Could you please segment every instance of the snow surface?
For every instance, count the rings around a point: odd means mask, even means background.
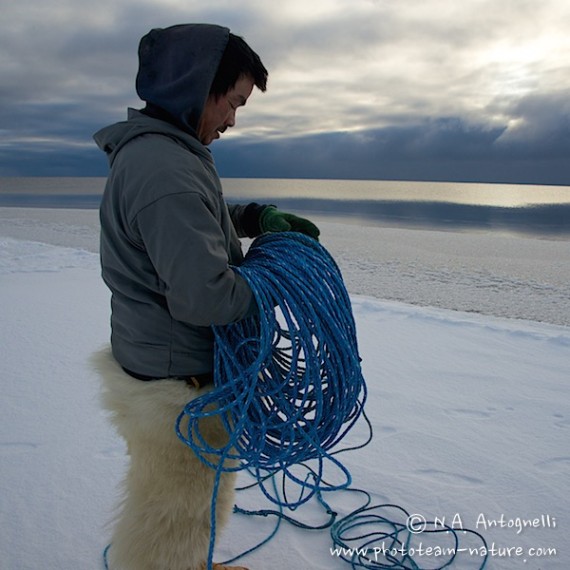
[[[368,447],[338,456],[353,474],[353,487],[370,491],[374,503],[396,503],[412,513],[479,531],[495,550],[486,568],[570,569],[569,447],[570,411],[569,387],[570,361],[568,243],[497,236],[358,227],[322,222],[324,245],[337,257],[351,294],[369,394],[367,410],[375,435]],[[3,362],[0,447],[0,568],[8,570],[101,570],[101,553],[110,536],[108,527],[126,465],[124,445],[112,429],[98,403],[98,377],[86,366],[89,355],[108,341],[109,295],[99,276],[96,212],[75,210],[0,210],[0,280]],[[240,561],[253,570],[298,568],[302,570],[351,568],[330,551],[332,545],[328,531],[303,531],[284,522],[272,542]],[[270,534],[275,520],[235,515],[217,545],[216,560],[228,559]],[[342,491],[326,497],[341,517],[363,503],[359,496]],[[237,493],[238,505],[252,509],[269,507],[256,493]],[[479,568],[481,558],[464,552],[454,569]],[[343,443],[356,444],[364,440],[367,428],[362,421]],[[433,297],[444,306],[473,311],[484,301],[484,315],[426,306]],[[312,505],[298,516],[321,523],[327,516]],[[416,540],[448,547],[449,541],[419,533]],[[382,299],[383,287],[399,294],[400,301]],[[459,535],[463,546],[480,546],[470,535]],[[436,567],[436,557],[425,556],[422,568]],[[519,525],[529,520],[535,525],[519,531]],[[540,548],[553,550],[537,557]]]

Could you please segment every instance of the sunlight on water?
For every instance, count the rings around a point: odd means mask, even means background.
[[[570,187],[562,186],[511,185],[495,184],[431,182],[344,180],[266,179],[224,179],[224,191],[229,196],[234,195],[245,198],[270,195],[277,197],[306,198],[316,198],[332,200],[372,200],[426,202],[443,202],[459,204],[505,207],[519,207],[543,204],[570,204]]]
[[[249,198],[254,199],[261,197],[319,199],[334,200],[430,202],[442,202],[459,204],[504,207],[519,207],[548,204],[570,204],[570,187],[510,184],[396,181],[360,180],[273,179],[235,179],[223,179],[224,192],[229,197]],[[103,193],[106,178],[74,178],[13,177],[0,179],[0,194],[84,195]]]
[[[523,234],[556,239],[570,239],[570,187],[523,185],[430,182],[288,179],[223,179],[224,192],[228,202],[253,202],[276,204],[281,208],[315,217],[323,216],[327,219],[346,223],[459,231],[488,231]],[[91,209],[98,208],[105,183],[105,178],[0,178],[0,206]]]

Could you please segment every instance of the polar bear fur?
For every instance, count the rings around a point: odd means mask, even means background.
[[[111,412],[111,420],[121,437],[126,441],[130,462],[124,485],[124,497],[118,509],[108,558],[110,570],[198,570],[204,568],[210,537],[210,512],[215,474],[215,470],[203,464],[189,447],[179,440],[175,432],[175,422],[186,404],[212,387],[197,390],[178,380],[139,381],[126,374],[112,356],[110,348],[106,348],[93,355],[91,360],[102,381],[102,399],[104,408]],[[226,523],[232,508],[235,473],[223,472],[219,486],[216,510],[216,527],[220,528]],[[209,445],[220,446],[227,442],[228,436],[217,417],[202,419],[201,431]]]

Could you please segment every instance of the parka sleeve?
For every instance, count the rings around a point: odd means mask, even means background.
[[[196,193],[182,192],[165,196],[150,204],[137,213],[135,222],[142,241],[158,277],[157,287],[166,299],[169,311],[175,319],[199,326],[224,325],[241,319],[250,313],[253,302],[253,294],[244,279],[232,270],[225,247],[225,238],[221,226],[200,195]]]
[[[246,205],[236,204],[228,204],[228,208],[233,225],[239,237],[246,237],[253,238],[258,236],[261,232],[259,225],[259,219],[262,211],[265,209],[266,205],[263,205],[253,202]]]

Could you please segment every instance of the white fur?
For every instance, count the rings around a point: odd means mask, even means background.
[[[215,471],[202,463],[193,452],[178,439],[175,432],[175,422],[186,403],[201,393],[181,381],[165,380],[146,382],[134,379],[125,373],[111,355],[111,349],[107,348],[92,356],[92,363],[102,378],[104,407],[112,412],[112,421],[119,433],[127,442],[130,464],[124,485],[124,495],[115,524],[109,556],[110,570],[197,570],[202,568],[207,556],[210,534],[210,511]],[[228,519],[233,503],[234,474],[223,473],[220,483],[217,502],[216,524],[219,529]],[[209,418],[201,423],[202,434],[211,445],[220,445],[227,440],[227,434],[216,418]]]

